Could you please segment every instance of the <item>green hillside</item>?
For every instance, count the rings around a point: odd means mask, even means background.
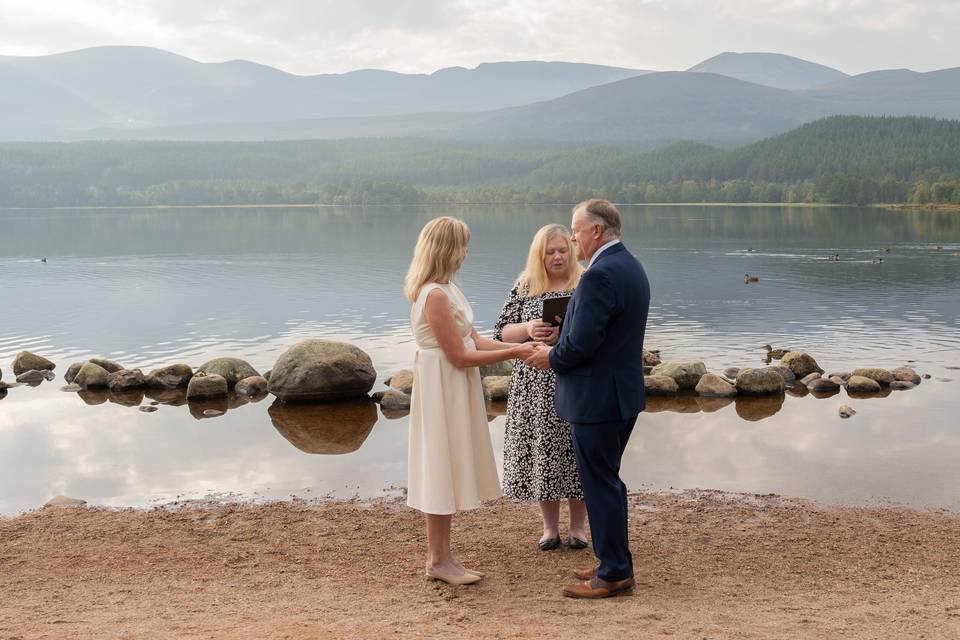
[[[143,142],[25,143],[0,145],[0,206],[37,206],[286,203],[569,202],[599,194],[624,202],[701,202],[960,203],[960,122],[927,118],[835,116],[809,123],[789,132],[740,148],[722,148],[694,142],[598,144],[585,143],[444,141],[400,138],[328,141],[250,142]]]

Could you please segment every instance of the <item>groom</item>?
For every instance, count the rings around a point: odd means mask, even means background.
[[[627,530],[627,490],[619,475],[621,458],[639,413],[645,406],[642,351],[650,297],[649,283],[642,266],[620,241],[621,221],[617,208],[607,200],[593,199],[578,204],[573,210],[572,239],[581,260],[590,261],[570,302],[558,341],[552,349],[544,346],[526,361],[527,365],[556,371],[556,407],[558,415],[572,425],[573,442],[591,529],[594,552],[600,562],[598,566],[575,570],[574,575],[585,582],[565,587],[562,593],[571,598],[603,598],[631,590],[635,584]]]

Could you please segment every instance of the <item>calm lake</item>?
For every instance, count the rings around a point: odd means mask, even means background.
[[[266,401],[227,408],[225,415],[203,420],[202,407],[162,405],[152,414],[137,410],[148,398],[60,392],[68,364],[98,354],[144,370],[180,361],[196,366],[221,354],[242,357],[263,373],[283,350],[305,338],[350,340],[372,355],[380,382],[413,362],[413,346],[401,284],[419,228],[431,217],[448,214],[464,218],[472,228],[471,248],[459,282],[473,303],[480,331],[489,330],[523,262],[534,230],[549,222],[569,223],[569,207],[479,207],[332,209],[328,208],[0,211],[0,362],[4,381],[12,382],[11,361],[18,350],[32,350],[57,362],[57,381],[11,389],[0,402],[0,514],[36,508],[58,493],[105,505],[138,506],[195,497],[375,496],[400,490],[405,482],[407,417],[387,419],[373,403],[294,409]],[[782,494],[845,503],[887,502],[960,508],[960,256],[960,215],[853,208],[623,206],[625,242],[647,268],[654,294],[646,343],[666,360],[703,359],[710,370],[762,364],[763,343],[809,351],[826,371],[909,364],[932,376],[915,389],[869,399],[797,397],[698,404],[694,397],[650,402],[650,411],[640,417],[624,460],[624,477],[631,488],[704,488]],[[496,450],[503,445],[503,416],[489,423]],[[847,421],[837,416],[839,405],[850,404],[859,412]],[[744,273],[760,276],[758,284],[744,284]]]

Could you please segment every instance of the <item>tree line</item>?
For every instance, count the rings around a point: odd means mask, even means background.
[[[819,120],[782,135],[737,148],[720,148],[692,142],[663,145],[655,142],[594,144],[526,141],[472,142],[413,139],[379,139],[267,142],[128,142],[24,143],[0,145],[0,207],[276,204],[384,205],[438,203],[569,203],[597,195],[628,203],[676,202],[869,203],[960,204],[960,122],[926,118],[838,116]]]

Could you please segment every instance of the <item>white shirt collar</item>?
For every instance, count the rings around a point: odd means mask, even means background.
[[[587,266],[587,269],[589,269],[597,259],[602,252],[611,247],[621,242],[620,238],[616,238],[601,246],[593,255],[590,261]]]

